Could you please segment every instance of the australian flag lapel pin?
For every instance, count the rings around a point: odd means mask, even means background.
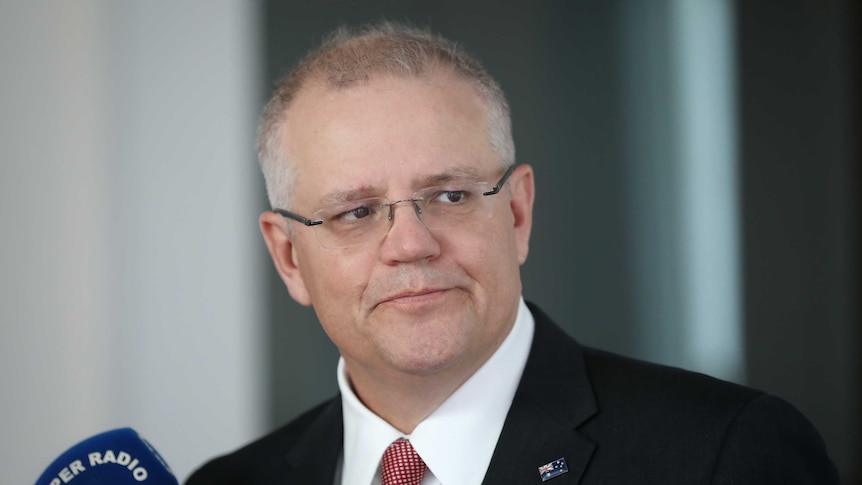
[[[560,475],[568,472],[568,468],[564,458],[559,458],[559,459],[544,465],[538,468],[539,473],[543,482],[544,482]]]

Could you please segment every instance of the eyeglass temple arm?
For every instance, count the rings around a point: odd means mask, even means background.
[[[322,224],[323,221],[313,221],[286,210],[282,209],[273,209],[273,212],[277,213],[285,217],[299,222],[307,226],[313,226]]]
[[[489,191],[483,193],[483,196],[495,195],[500,191],[515,168],[516,164],[513,164],[505,171],[501,178],[495,186]]]

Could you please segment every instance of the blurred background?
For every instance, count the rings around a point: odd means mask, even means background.
[[[116,427],[133,426],[153,443],[182,479],[209,457],[227,452],[281,424],[334,393],[337,352],[320,329],[312,311],[293,303],[269,263],[256,222],[267,206],[253,146],[256,118],[275,80],[335,26],[387,19],[412,21],[460,42],[499,80],[511,103],[518,160],[536,169],[537,197],[531,256],[522,271],[526,298],[539,304],[582,343],[701,372],[760,388],[789,400],[817,425],[846,483],[861,483],[860,232],[860,4],[852,0],[763,2],[675,0],[599,0],[562,2],[358,1],[231,1],[145,2],[0,0],[0,482],[31,483],[56,456],[85,437]]]

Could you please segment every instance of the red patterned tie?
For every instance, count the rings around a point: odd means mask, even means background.
[[[422,481],[427,468],[423,460],[414,449],[408,440],[404,439],[398,439],[388,446],[383,456],[382,477],[382,485],[420,485]]]

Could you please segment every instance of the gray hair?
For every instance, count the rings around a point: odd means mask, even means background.
[[[265,179],[271,207],[288,207],[290,193],[296,180],[296,174],[280,145],[280,135],[285,113],[304,85],[313,82],[318,82],[332,89],[344,89],[357,84],[367,82],[375,75],[392,75],[408,77],[422,77],[432,74],[441,67],[448,68],[457,76],[472,83],[477,89],[487,110],[490,144],[497,155],[501,168],[514,164],[515,157],[509,106],[500,87],[479,62],[464,51],[461,46],[429,31],[391,22],[384,22],[352,29],[342,27],[335,31],[317,48],[308,53],[291,72],[279,81],[259,120],[257,139],[258,156]]]

